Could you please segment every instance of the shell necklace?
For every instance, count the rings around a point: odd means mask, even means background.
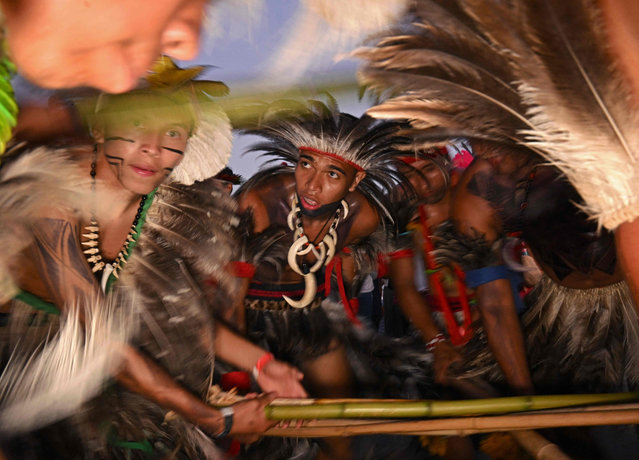
[[[317,290],[317,283],[314,275],[321,267],[326,265],[334,258],[338,236],[336,231],[343,209],[343,220],[348,216],[349,208],[345,200],[341,200],[341,208],[337,209],[327,233],[318,243],[311,242],[304,231],[302,220],[302,214],[297,194],[293,194],[291,209],[287,217],[287,223],[289,228],[294,231],[294,241],[288,252],[288,263],[292,270],[304,277],[305,289],[303,297],[299,300],[294,300],[287,296],[283,296],[284,300],[294,308],[303,308],[310,304],[315,297]],[[310,265],[304,261],[301,266],[297,263],[297,256],[305,256],[311,252],[316,259],[315,263]]]
[[[80,243],[84,248],[83,253],[94,274],[102,272],[100,285],[105,292],[107,281],[111,274],[117,279],[119,278],[119,272],[126,261],[130,245],[135,239],[137,232],[136,228],[144,210],[144,206],[147,199],[147,195],[143,195],[136,213],[134,220],[121,249],[115,259],[112,263],[105,262],[100,252],[99,245],[99,225],[95,216],[95,208],[92,212],[90,223],[83,228],[85,232],[81,236],[87,240]],[[94,156],[91,166],[92,188],[93,195],[95,198],[96,161]]]

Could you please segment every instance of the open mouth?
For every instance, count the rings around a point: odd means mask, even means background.
[[[131,167],[136,174],[145,177],[153,176],[157,171],[148,166],[144,165],[131,165]]]
[[[300,201],[303,207],[309,210],[315,210],[319,208],[320,207],[320,203],[307,197],[302,197],[301,196]]]

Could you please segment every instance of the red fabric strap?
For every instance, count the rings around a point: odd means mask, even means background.
[[[336,272],[337,280],[340,296],[342,302],[347,316],[352,323],[358,325],[362,325],[356,315],[359,306],[357,300],[359,299],[349,299],[347,298],[344,284],[342,270],[342,261],[340,257],[336,255],[330,262],[326,268],[325,275],[325,281],[326,297],[330,294],[331,285],[330,284],[331,275],[334,269]]]
[[[468,342],[472,336],[470,305],[466,296],[465,275],[456,264],[453,268],[457,283],[457,287],[459,294],[464,317],[462,325],[459,325],[456,320],[443,288],[441,278],[441,273],[438,269],[433,254],[434,248],[429,230],[427,217],[423,206],[419,206],[420,221],[423,239],[424,252],[427,268],[434,271],[429,276],[430,287],[438,301],[438,303],[441,308],[450,338],[452,344],[457,346],[462,345]]]
[[[232,273],[237,277],[244,278],[252,278],[255,273],[255,267],[252,263],[237,261],[232,261],[231,264]]]
[[[358,171],[365,171],[362,167],[351,161],[346,159],[341,156],[331,152],[324,151],[310,147],[304,146],[298,148],[301,151],[308,151],[330,157],[349,165],[356,169]]]
[[[402,249],[404,250],[400,250],[389,253],[390,260],[394,260],[406,258],[411,258],[415,255],[412,249]]]
[[[404,163],[408,164],[412,164],[416,162],[417,160],[418,159],[414,156],[399,156],[398,159]]]

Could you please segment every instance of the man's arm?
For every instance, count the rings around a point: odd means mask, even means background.
[[[431,310],[421,294],[415,287],[413,257],[391,258],[389,273],[398,302],[403,313],[420,332],[424,342],[427,343],[436,337],[441,332],[433,320]],[[435,378],[438,383],[446,384],[448,367],[455,361],[459,361],[462,359],[447,340],[436,344],[433,349],[435,364]]]
[[[261,198],[261,194],[259,190],[255,189],[251,189],[237,196],[237,200],[240,212],[251,211],[253,219],[253,233],[260,233],[270,226],[270,218],[266,204]]]
[[[617,250],[617,255],[623,271],[623,275],[630,289],[636,307],[639,314],[639,259],[636,254],[639,254],[639,219],[635,219],[634,221],[621,224],[615,231],[615,239]]]
[[[258,361],[265,355],[266,351],[237,334],[221,323],[216,323],[215,347],[217,356],[226,362],[246,371],[250,371],[254,369]],[[257,375],[257,382],[263,390],[276,392],[278,396],[294,398],[304,398],[308,395],[300,383],[304,375],[298,370],[288,364],[271,358]]]
[[[518,394],[533,394],[534,390],[526,357],[523,334],[516,311],[509,279],[500,279],[478,286],[476,291],[482,322],[484,326],[489,346],[505,376],[508,383]]]
[[[534,391],[526,357],[523,334],[516,310],[512,291],[509,281],[504,278],[477,286],[476,291],[480,312],[490,348],[506,377],[508,383],[517,393],[528,394]],[[492,258],[499,262],[500,256],[493,253],[490,248],[502,233],[502,223],[498,211],[506,199],[512,199],[512,192],[499,189],[491,178],[493,173],[490,162],[479,160],[466,171],[458,188],[453,205],[453,217],[457,233],[473,242],[473,251],[480,253],[486,260],[476,268],[493,264]]]

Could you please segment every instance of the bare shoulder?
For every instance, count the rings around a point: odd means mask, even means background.
[[[350,192],[346,199],[351,210],[351,215],[352,223],[348,238],[348,243],[355,242],[368,236],[376,230],[380,223],[380,216],[376,208],[359,192]]]
[[[495,182],[496,171],[491,161],[482,159],[478,159],[465,171],[455,191],[452,204],[451,216],[456,225],[457,230],[464,234],[474,237],[483,235],[490,241],[496,239],[501,228],[501,222],[498,211],[498,204],[494,201],[505,195],[505,191],[499,189],[499,184]]]
[[[267,228],[271,223],[275,215],[274,211],[280,203],[284,202],[288,203],[291,191],[294,190],[294,178],[292,174],[280,174],[268,177],[260,181],[255,185],[244,190],[236,196],[240,211],[251,211],[253,215],[254,226],[254,230],[257,234]]]

